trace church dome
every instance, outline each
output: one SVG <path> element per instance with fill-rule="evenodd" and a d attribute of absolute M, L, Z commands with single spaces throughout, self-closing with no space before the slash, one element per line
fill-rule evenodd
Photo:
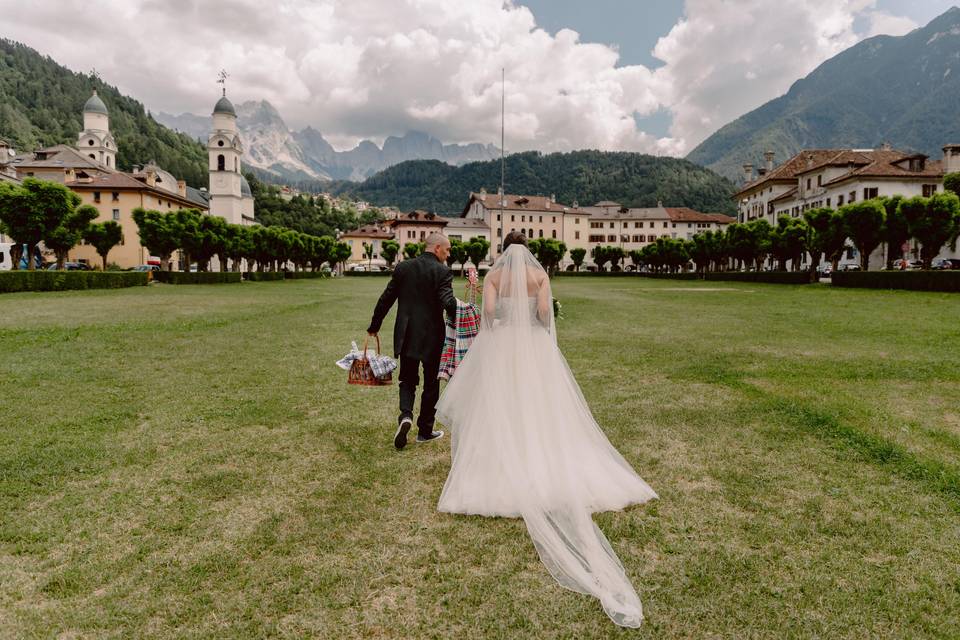
<path fill-rule="evenodd" d="M 230 101 L 226 96 L 222 96 L 217 102 L 213 112 L 215 114 L 227 114 L 237 116 L 234 107 Z"/>
<path fill-rule="evenodd" d="M 100 113 L 98 114 L 109 115 L 106 106 L 102 100 L 97 94 L 95 90 L 92 95 L 85 103 L 83 110 L 84 113 Z"/>
<path fill-rule="evenodd" d="M 241 180 L 241 197 L 253 197 L 252 194 L 251 188 L 248 182 L 245 177 L 241 175 L 240 182 Z"/>

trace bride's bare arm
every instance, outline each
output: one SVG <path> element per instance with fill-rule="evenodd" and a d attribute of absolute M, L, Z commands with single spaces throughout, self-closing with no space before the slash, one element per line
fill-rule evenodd
<path fill-rule="evenodd" d="M 482 302 L 483 306 L 482 317 L 484 324 L 492 327 L 493 320 L 495 317 L 498 292 L 497 291 L 497 285 L 499 272 L 494 272 L 487 275 L 484 279 L 483 285 Z"/>
<path fill-rule="evenodd" d="M 543 325 L 549 327 L 551 315 L 553 312 L 552 298 L 550 294 L 549 280 L 544 274 L 539 283 L 539 287 L 537 297 L 537 315 Z"/>

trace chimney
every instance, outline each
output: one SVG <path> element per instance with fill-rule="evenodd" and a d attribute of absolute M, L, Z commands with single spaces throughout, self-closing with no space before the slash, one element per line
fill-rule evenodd
<path fill-rule="evenodd" d="M 574 199 L 572 204 L 572 208 L 575 209 L 579 209 L 579 204 L 577 200 L 575 199 Z"/>
<path fill-rule="evenodd" d="M 750 183 L 753 179 L 753 163 L 745 163 L 743 166 L 745 182 Z"/>
<path fill-rule="evenodd" d="M 145 168 L 146 180 L 146 184 L 151 187 L 155 187 L 157 180 L 157 172 L 151 167 Z"/>
<path fill-rule="evenodd" d="M 482 187 L 479 192 L 479 194 L 481 198 L 485 198 L 487 194 L 487 193 L 484 187 Z"/>
<path fill-rule="evenodd" d="M 183 180 L 177 180 L 177 192 L 180 197 L 186 197 L 186 182 Z"/>
<path fill-rule="evenodd" d="M 767 150 L 764 154 L 766 172 L 768 173 L 772 171 L 774 167 L 774 163 L 775 153 L 771 150 Z"/>
<path fill-rule="evenodd" d="M 943 162 L 944 173 L 952 173 L 960 171 L 960 144 L 948 144 L 943 147 L 944 157 Z"/>
<path fill-rule="evenodd" d="M 892 145 L 888 142 L 883 142 L 880 147 L 881 152 L 882 151 L 891 151 L 892 149 Z"/>
<path fill-rule="evenodd" d="M 556 202 L 556 198 L 555 194 L 551 194 L 550 199 L 551 202 L 554 203 Z"/>

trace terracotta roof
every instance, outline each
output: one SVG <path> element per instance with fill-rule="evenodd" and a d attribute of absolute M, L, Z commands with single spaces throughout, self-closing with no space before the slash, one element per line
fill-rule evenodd
<path fill-rule="evenodd" d="M 589 207 L 584 209 L 589 215 L 592 220 L 668 220 L 670 217 L 666 209 L 662 207 L 648 208 L 620 208 L 613 210 L 602 207 Z"/>
<path fill-rule="evenodd" d="M 189 207 L 200 208 L 208 208 L 204 204 L 165 190 L 149 186 L 128 174 L 121 172 L 112 172 L 93 176 L 92 179 L 80 181 L 79 180 L 65 183 L 72 190 L 130 190 L 145 191 L 155 196 L 171 199 Z"/>
<path fill-rule="evenodd" d="M 705 214 L 689 208 L 683 207 L 669 207 L 664 208 L 673 222 L 705 222 L 732 223 L 736 219 L 720 214 Z"/>
<path fill-rule="evenodd" d="M 840 149 L 814 149 L 801 151 L 785 162 L 759 178 L 744 185 L 732 196 L 735 198 L 768 182 L 781 181 L 794 181 L 799 173 L 806 170 L 810 166 L 820 164 L 845 151 Z"/>
<path fill-rule="evenodd" d="M 944 174 L 943 162 L 939 160 L 925 160 L 923 170 L 912 170 L 905 168 L 896 163 L 912 159 L 925 157 L 919 155 L 888 151 L 877 153 L 872 162 L 859 167 L 826 183 L 826 185 L 838 184 L 851 179 L 863 177 L 917 179 L 940 179 Z"/>
<path fill-rule="evenodd" d="M 478 228 L 487 229 L 489 228 L 484 220 L 475 218 L 450 218 L 448 221 L 447 230 L 456 229 Z"/>
<path fill-rule="evenodd" d="M 388 220 L 386 224 L 390 226 L 394 226 L 402 224 L 412 224 L 435 225 L 446 226 L 448 223 L 447 219 L 434 213 L 418 210 L 404 213 L 396 218 Z"/>
<path fill-rule="evenodd" d="M 502 208 L 506 211 L 513 211 L 546 213 L 553 214 L 562 213 L 566 209 L 571 209 L 566 205 L 553 201 L 549 198 L 544 196 L 530 196 L 507 194 L 504 197 L 505 201 Z M 460 217 L 464 217 L 474 201 L 479 201 L 485 208 L 498 211 L 501 207 L 499 194 L 493 193 L 471 193 L 467 203 Z"/>
<path fill-rule="evenodd" d="M 391 239 L 395 236 L 393 233 L 375 225 L 366 225 L 354 230 L 346 232 L 341 235 L 342 238 L 358 238 L 381 239 Z"/>
<path fill-rule="evenodd" d="M 67 145 L 57 145 L 20 155 L 10 161 L 9 165 L 18 168 L 89 168 L 108 172 L 113 171 L 104 165 L 84 155 L 74 148 Z M 46 156 L 45 160 L 37 159 L 38 155 Z"/>

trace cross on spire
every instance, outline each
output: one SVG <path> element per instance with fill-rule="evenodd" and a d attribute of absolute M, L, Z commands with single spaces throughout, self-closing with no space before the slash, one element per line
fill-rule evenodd
<path fill-rule="evenodd" d="M 226 80 L 230 75 L 223 69 L 221 69 L 218 74 L 218 78 L 217 83 L 223 85 L 222 89 L 224 98 L 226 94 L 226 90 L 225 86 Z"/>

